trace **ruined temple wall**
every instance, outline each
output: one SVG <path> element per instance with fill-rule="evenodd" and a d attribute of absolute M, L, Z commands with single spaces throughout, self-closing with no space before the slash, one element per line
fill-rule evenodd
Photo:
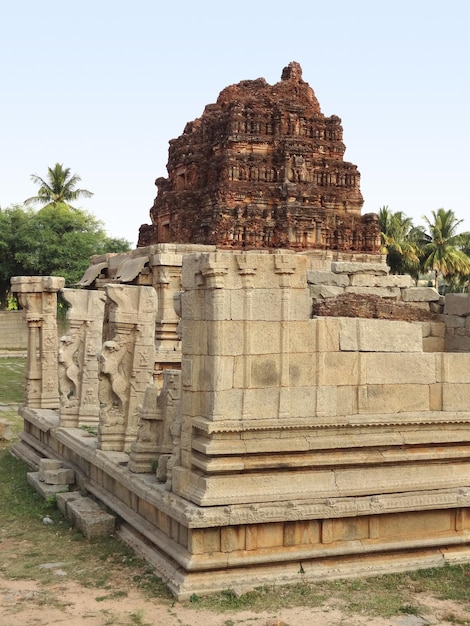
<path fill-rule="evenodd" d="M 187 257 L 183 263 L 182 326 L 183 342 L 181 460 L 173 470 L 173 491 L 202 506 L 334 496 L 357 496 L 372 492 L 418 490 L 443 484 L 442 467 L 433 465 L 433 445 L 466 439 L 467 410 L 470 394 L 469 355 L 423 351 L 426 323 L 354 318 L 311 318 L 306 258 L 296 254 L 216 253 Z M 428 447 L 426 461 L 415 465 L 413 475 L 404 477 L 392 462 L 372 469 L 378 445 L 392 450 L 403 445 Z M 327 453 L 336 454 L 338 445 L 350 455 L 343 468 L 331 471 Z M 454 484 L 470 479 L 466 469 Z M 403 453 L 402 462 L 407 462 L 407 453 Z"/>

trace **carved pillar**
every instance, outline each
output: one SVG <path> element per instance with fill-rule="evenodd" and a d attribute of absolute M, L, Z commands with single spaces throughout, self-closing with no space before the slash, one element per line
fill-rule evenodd
<path fill-rule="evenodd" d="M 243 383 L 244 389 L 243 393 L 242 418 L 246 419 L 252 417 L 251 413 L 247 410 L 247 391 L 251 386 L 251 378 L 252 354 L 250 324 L 253 319 L 253 292 L 254 276 L 256 272 L 256 268 L 254 265 L 253 256 L 246 254 L 237 255 L 236 259 L 239 273 L 242 277 L 243 295 L 243 353 L 244 357 L 243 370 Z"/>
<path fill-rule="evenodd" d="M 69 427 L 98 424 L 100 408 L 98 394 L 98 352 L 102 342 L 102 333 L 105 301 L 106 297 L 102 291 L 97 291 L 73 289 L 63 289 L 62 294 L 65 300 L 69 303 L 70 307 L 67 313 L 68 333 L 59 339 L 59 382 L 61 405 L 61 425 Z"/>
<path fill-rule="evenodd" d="M 64 286 L 65 280 L 60 277 L 44 276 L 46 277 L 12 277 L 11 282 L 12 292 L 17 294 L 21 306 L 26 312 L 26 319 L 28 326 L 28 357 L 26 375 L 25 404 L 32 408 L 40 408 L 55 409 L 59 407 L 57 349 L 57 292 Z"/>
<path fill-rule="evenodd" d="M 143 473 L 152 471 L 152 465 L 156 464 L 156 473 L 160 481 L 166 481 L 167 475 L 167 463 L 173 451 L 173 444 L 171 430 L 179 411 L 180 389 L 180 371 L 167 369 L 163 371 L 163 388 L 158 396 L 155 385 L 151 385 L 146 389 L 143 405 L 139 412 L 139 426 L 136 440 L 131 446 L 129 470 L 136 473 Z"/>
<path fill-rule="evenodd" d="M 105 288 L 106 294 L 111 303 L 109 310 L 109 335 L 112 339 L 104 342 L 100 355 L 100 371 L 99 396 L 101 408 L 100 413 L 98 438 L 99 446 L 102 450 L 128 451 L 137 437 L 138 420 L 140 408 L 143 404 L 146 389 L 152 380 L 155 357 L 155 325 L 157 305 L 157 296 L 153 287 L 131 286 L 108 284 Z"/>
<path fill-rule="evenodd" d="M 181 276 L 182 254 L 162 253 L 153 255 L 150 260 L 152 271 L 152 283 L 157 293 L 158 304 L 155 334 L 156 362 L 155 377 L 158 389 L 162 388 L 162 369 L 178 367 L 181 361 L 181 344 L 178 332 L 179 319 L 174 310 L 173 301 L 174 295 L 181 290 Z"/>
<path fill-rule="evenodd" d="M 294 274 L 296 267 L 296 260 L 295 256 L 286 254 L 274 254 L 275 273 L 279 276 L 279 285 L 281 289 L 281 309 L 280 332 L 280 379 L 279 402 L 279 417 L 287 417 L 290 415 L 289 396 L 287 392 L 290 385 L 289 360 L 289 335 L 290 303 L 290 278 Z"/>

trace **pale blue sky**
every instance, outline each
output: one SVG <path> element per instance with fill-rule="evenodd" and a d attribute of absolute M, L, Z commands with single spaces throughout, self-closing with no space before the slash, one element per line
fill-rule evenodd
<path fill-rule="evenodd" d="M 78 203 L 104 221 L 107 233 L 136 243 L 140 224 L 149 222 L 149 211 L 156 193 L 154 179 L 166 174 L 168 141 L 180 135 L 186 123 L 200 116 L 205 105 L 214 102 L 225 85 L 263 76 L 271 85 L 280 79 L 282 68 L 291 61 L 300 62 L 304 78 L 314 90 L 325 115 L 338 114 L 342 119 L 346 149 L 345 159 L 357 165 L 362 177 L 361 188 L 365 201 L 363 212 L 376 212 L 383 205 L 402 211 L 421 224 L 421 216 L 441 207 L 454 210 L 470 230 L 469 170 L 470 128 L 469 111 L 470 89 L 470 0 L 397 0 L 385 3 L 378 0 L 338 0 L 334 2 L 305 0 L 289 3 L 239 0 L 232 2 L 209 0 L 172 2 L 88 0 L 72 3 L 49 0 L 16 0 L 3 9 L 0 24 L 1 91 L 0 106 L 0 206 L 4 208 L 37 193 L 29 174 L 46 175 L 47 167 L 59 161 L 82 177 L 82 186 L 94 192 L 94 198 Z"/>

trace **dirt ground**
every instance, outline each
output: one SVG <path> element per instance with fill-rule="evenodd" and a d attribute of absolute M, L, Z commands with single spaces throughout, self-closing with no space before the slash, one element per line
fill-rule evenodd
<path fill-rule="evenodd" d="M 182 605 L 176 602 L 172 605 L 148 599 L 138 591 L 130 589 L 126 597 L 116 598 L 97 595 L 97 589 L 87 589 L 74 582 L 61 579 L 56 583 L 40 586 L 36 581 L 7 580 L 0 576 L 0 625 L 5 626 L 49 626 L 54 624 L 72 626 L 102 626 L 106 625 L 127 626 L 138 625 L 179 626 L 391 626 L 409 626 L 470 624 L 470 615 L 466 607 L 450 601 L 440 601 L 428 595 L 420 594 L 415 603 L 420 607 L 420 616 L 413 615 L 385 618 L 343 612 L 338 601 L 333 598 L 319 608 L 291 608 L 273 612 L 256 613 L 248 611 L 219 614 Z"/>

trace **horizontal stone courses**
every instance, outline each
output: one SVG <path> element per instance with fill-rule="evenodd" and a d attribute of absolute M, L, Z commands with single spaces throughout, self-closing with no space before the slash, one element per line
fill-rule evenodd
<path fill-rule="evenodd" d="M 339 416 L 312 417 L 299 419 L 291 416 L 288 421 L 275 418 L 262 420 L 246 419 L 242 420 L 212 421 L 202 418 L 194 418 L 192 424 L 194 428 L 207 434 L 261 431 L 284 431 L 304 429 L 315 430 L 329 428 L 345 428 L 419 424 L 470 424 L 470 411 L 443 411 L 411 412 L 375 414 L 359 414 Z"/>

